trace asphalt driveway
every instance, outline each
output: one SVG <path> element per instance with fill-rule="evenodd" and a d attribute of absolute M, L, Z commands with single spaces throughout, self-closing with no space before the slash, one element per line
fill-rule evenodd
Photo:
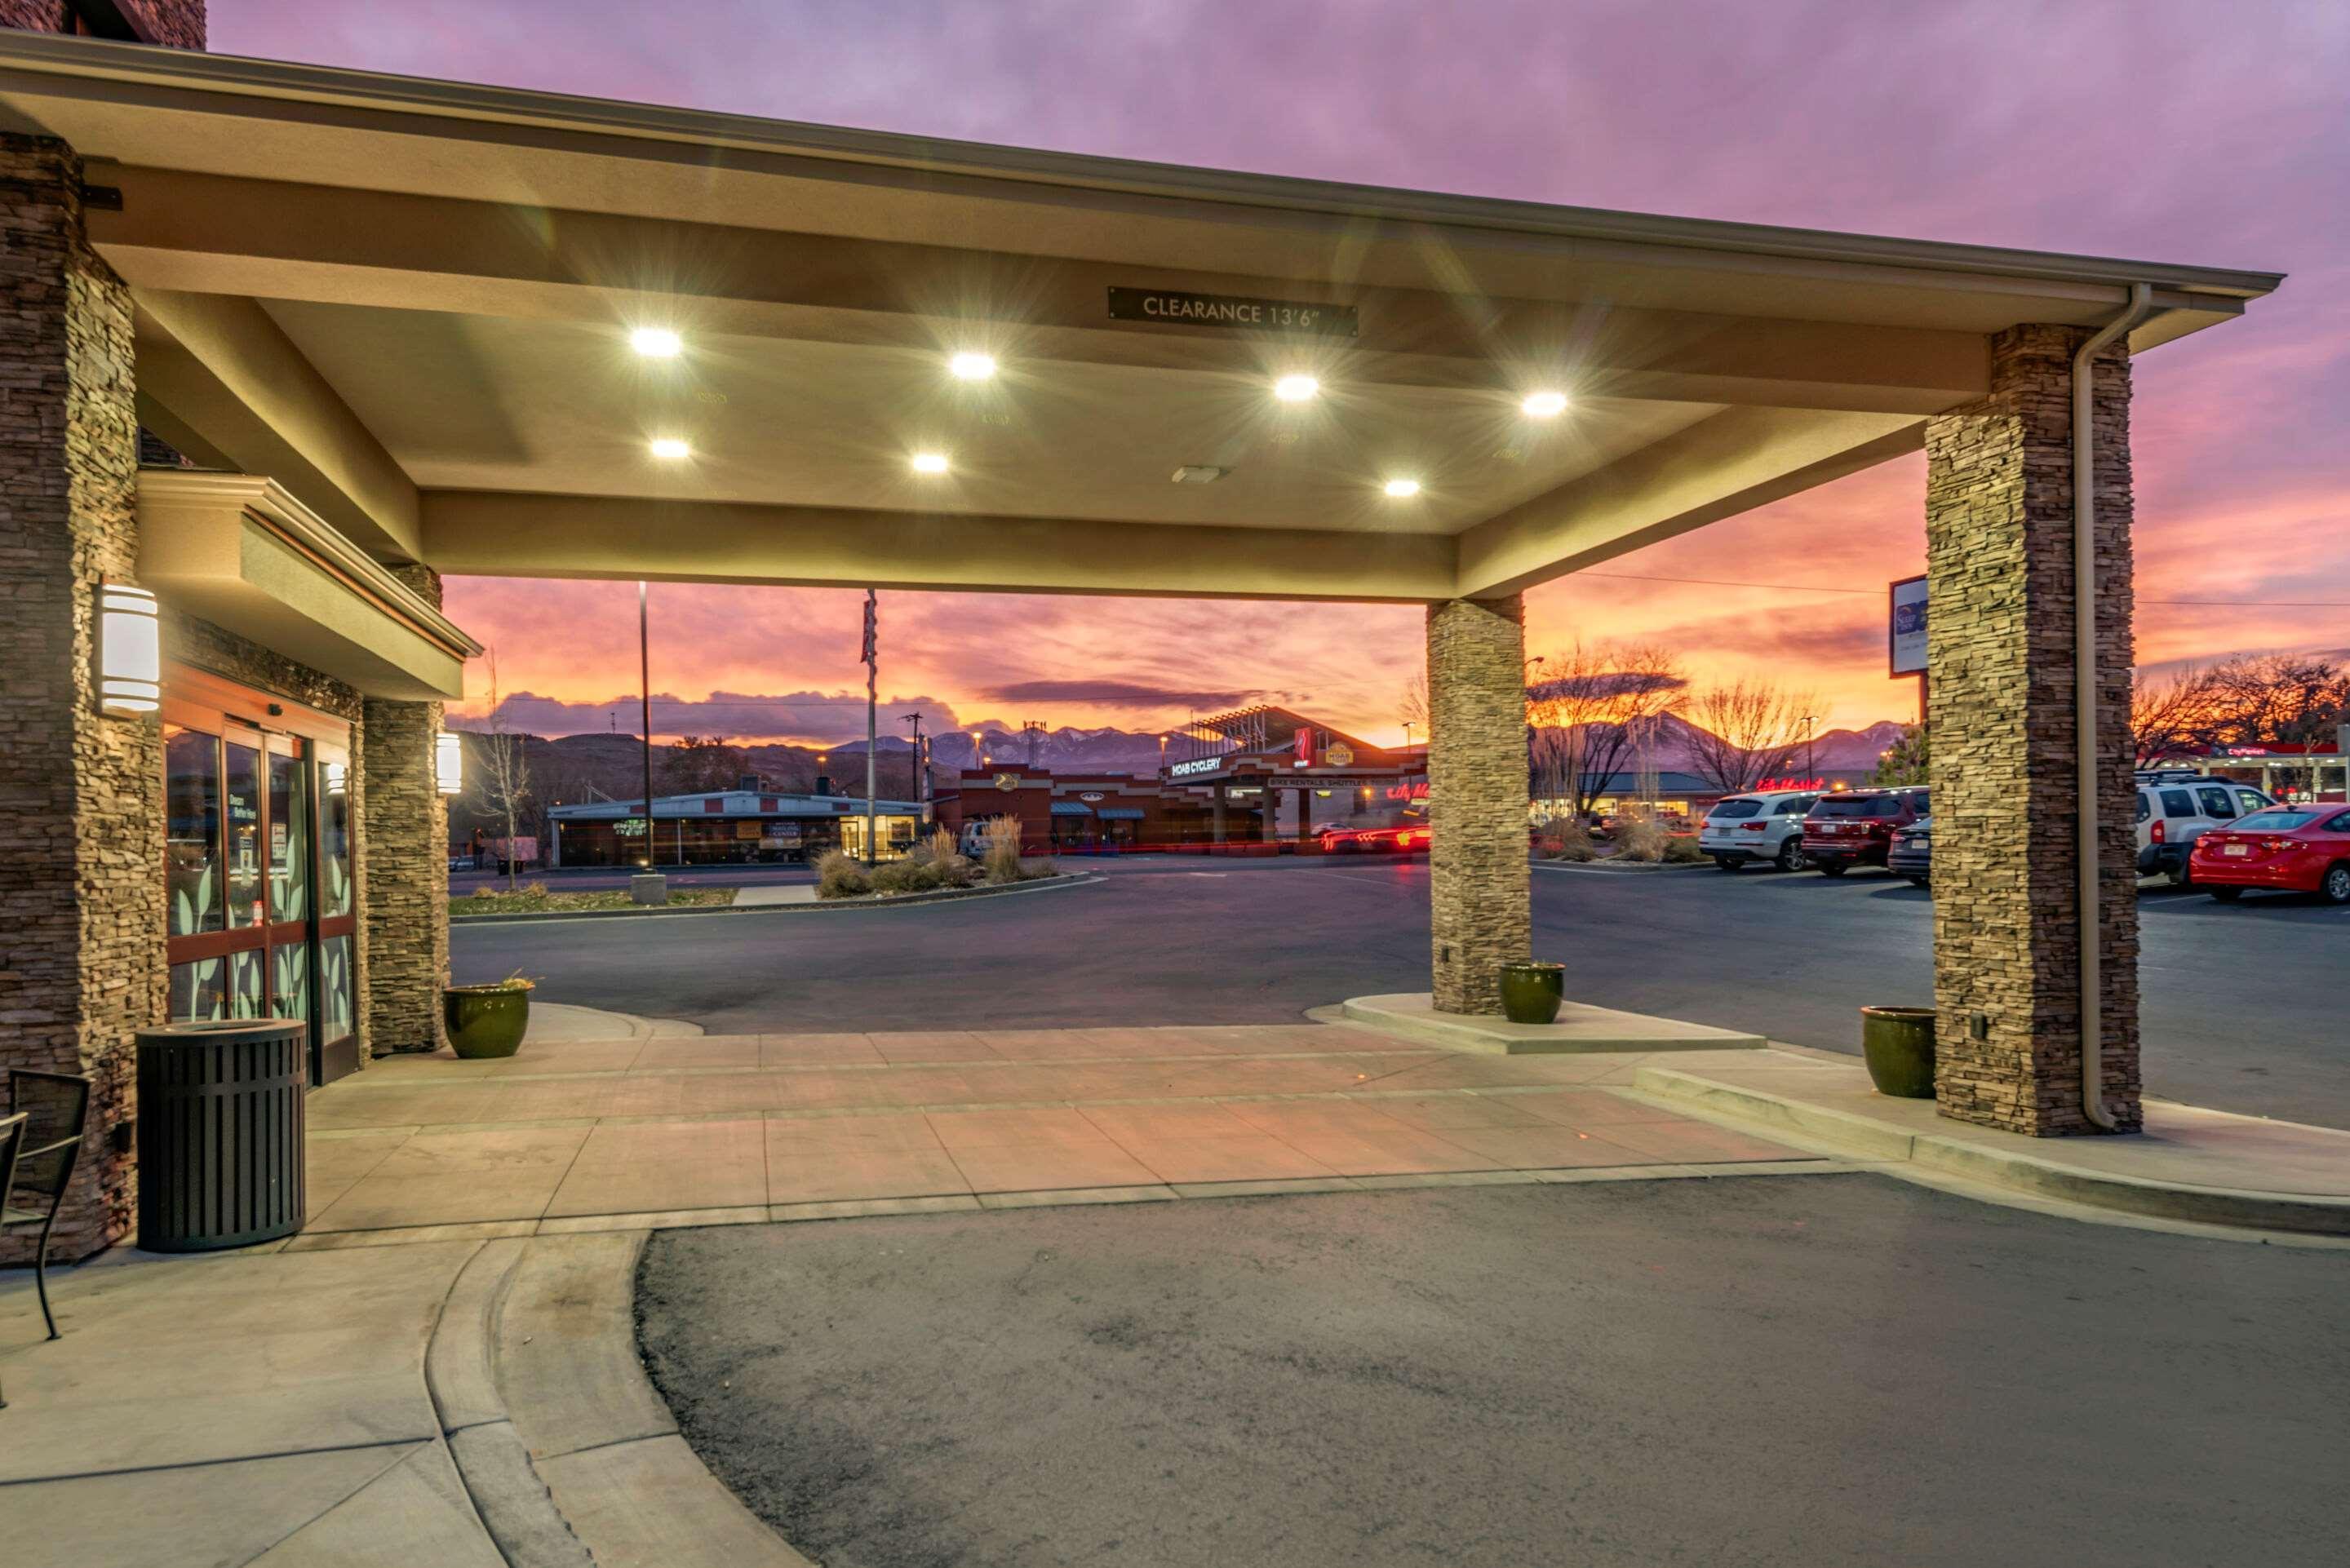
<path fill-rule="evenodd" d="M 639 1312 L 648 1363 L 697 1452 L 760 1514 L 826 1568 L 1201 1568 L 1706 1564 L 2334 1565 L 2350 1533 L 2350 1254 L 2204 1241 L 2051 1220 L 1856 1174 L 1409 1191 L 891 1218 L 657 1232 L 640 1266 Z"/>

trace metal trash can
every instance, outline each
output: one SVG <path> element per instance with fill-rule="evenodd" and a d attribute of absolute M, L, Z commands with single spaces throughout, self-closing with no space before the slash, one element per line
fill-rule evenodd
<path fill-rule="evenodd" d="M 306 1204 L 306 1097 L 309 1075 L 303 1022 L 263 1019 L 178 1024 L 138 1031 L 138 1246 L 159 1252 L 190 1252 L 239 1247 L 293 1235 L 303 1227 Z"/>

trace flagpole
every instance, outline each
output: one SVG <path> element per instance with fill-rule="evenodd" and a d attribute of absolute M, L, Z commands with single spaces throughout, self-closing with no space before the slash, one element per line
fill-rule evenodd
<path fill-rule="evenodd" d="M 868 587 L 865 611 L 865 658 L 868 672 L 868 732 L 865 849 L 867 865 L 877 865 L 879 857 L 876 836 L 876 800 L 878 775 L 877 731 L 878 674 L 878 607 L 875 591 Z"/>

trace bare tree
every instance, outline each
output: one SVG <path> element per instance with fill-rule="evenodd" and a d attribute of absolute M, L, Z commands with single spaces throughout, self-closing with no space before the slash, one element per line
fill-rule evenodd
<path fill-rule="evenodd" d="M 2133 687 L 2131 722 L 2134 759 L 2137 766 L 2147 767 L 2193 754 L 2208 747 L 2219 716 L 2220 693 L 2209 670 L 2189 666 L 2164 679 L 2139 679 Z"/>
<path fill-rule="evenodd" d="M 488 727 L 483 747 L 482 790 L 486 809 L 504 823 L 504 837 L 500 857 L 506 869 L 509 892 L 515 890 L 516 867 L 515 841 L 519 822 L 531 794 L 530 770 L 522 737 L 508 732 L 503 709 L 496 653 L 494 647 L 485 653 L 489 681 Z"/>
<path fill-rule="evenodd" d="M 1401 691 L 1399 705 L 1399 718 L 1406 727 L 1407 737 L 1416 729 L 1424 743 L 1428 740 L 1430 711 L 1428 679 L 1424 667 L 1405 682 Z"/>
<path fill-rule="evenodd" d="M 1750 791 L 1764 778 L 1784 774 L 1803 738 L 1805 716 L 1817 704 L 1812 693 L 1794 693 L 1768 679 L 1742 677 L 1703 690 L 1687 707 L 1691 727 L 1685 737 L 1694 773 L 1724 795 Z"/>
<path fill-rule="evenodd" d="M 1526 686 L 1528 721 L 1534 730 L 1533 763 L 1538 776 L 1547 777 L 1556 796 L 1570 799 L 1576 816 L 1586 814 L 1628 760 L 1650 758 L 1665 719 L 1685 706 L 1689 683 L 1673 651 L 1654 644 L 1584 644 L 1578 640 L 1563 652 L 1538 659 L 1540 679 Z"/>
<path fill-rule="evenodd" d="M 2293 653 L 2233 657 L 2206 668 L 2187 668 L 2165 679 L 2143 681 L 2134 690 L 2131 723 L 2134 755 L 2140 765 L 2209 754 L 2217 746 L 2328 741 L 2350 714 L 2350 674 L 2330 660 Z"/>

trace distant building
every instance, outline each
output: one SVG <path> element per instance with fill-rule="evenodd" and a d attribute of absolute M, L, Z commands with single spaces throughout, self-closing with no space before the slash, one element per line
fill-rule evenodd
<path fill-rule="evenodd" d="M 685 866 L 811 860 L 836 847 L 862 857 L 866 825 L 864 797 L 730 790 L 655 797 L 649 832 L 641 801 L 602 801 L 550 807 L 549 867 Z M 876 800 L 876 833 L 882 858 L 905 853 L 920 833 L 921 806 L 910 801 Z"/>

